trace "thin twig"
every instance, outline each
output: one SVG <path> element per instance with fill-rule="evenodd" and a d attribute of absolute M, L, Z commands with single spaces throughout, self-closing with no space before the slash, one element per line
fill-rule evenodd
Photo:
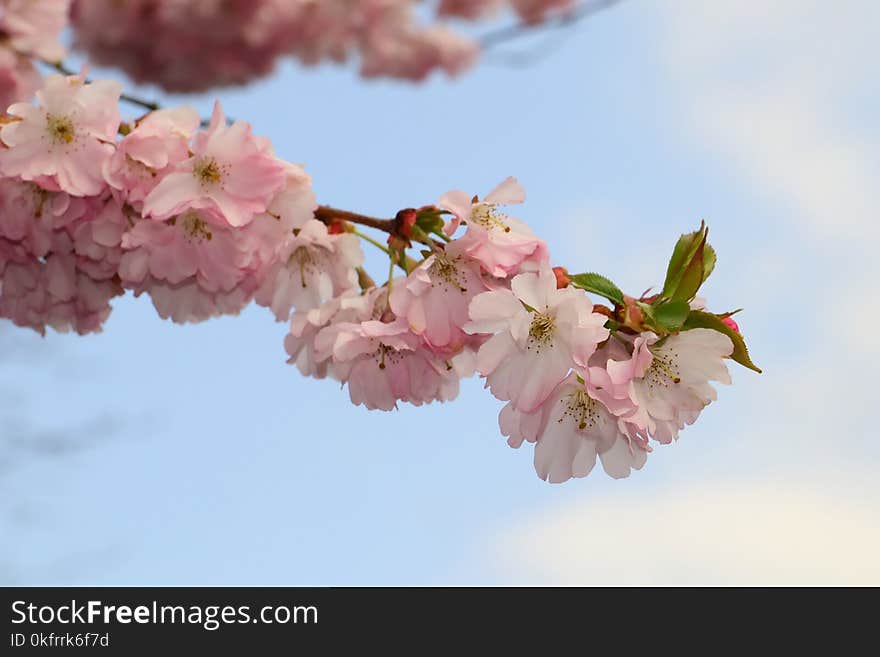
<path fill-rule="evenodd" d="M 533 34 L 540 29 L 553 30 L 567 27 L 618 4 L 622 0 L 585 0 L 582 4 L 572 10 L 538 25 L 522 23 L 497 30 L 484 35 L 479 41 L 484 51 L 506 42 L 516 39 L 527 34 Z"/>
<path fill-rule="evenodd" d="M 161 107 L 158 103 L 144 100 L 140 98 L 127 94 L 120 94 L 120 100 L 136 106 L 138 106 L 149 111 L 156 111 Z M 43 63 L 64 75 L 77 75 L 77 73 L 68 68 L 61 62 L 51 62 L 43 60 Z M 91 80 L 85 79 L 87 83 Z"/>

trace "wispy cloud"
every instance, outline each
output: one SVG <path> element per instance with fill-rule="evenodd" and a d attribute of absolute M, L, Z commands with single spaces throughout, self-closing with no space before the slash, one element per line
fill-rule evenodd
<path fill-rule="evenodd" d="M 683 118 L 706 147 L 724 161 L 736 167 L 744 180 L 790 207 L 792 237 L 857 248 L 866 244 L 857 240 L 880 236 L 873 197 L 880 174 L 880 134 L 875 123 L 867 119 L 865 86 L 875 85 L 880 72 L 879 58 L 866 55 L 876 51 L 876 27 L 880 19 L 880 4 L 868 1 L 830 3 L 807 0 L 786 0 L 770 3 L 714 2 L 684 1 L 665 8 L 661 60 L 666 63 L 671 87 L 680 97 Z"/>

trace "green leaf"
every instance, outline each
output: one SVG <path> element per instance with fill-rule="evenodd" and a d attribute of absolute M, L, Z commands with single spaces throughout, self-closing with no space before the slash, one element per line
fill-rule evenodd
<path fill-rule="evenodd" d="M 609 279 L 593 272 L 575 275 L 569 277 L 573 286 L 602 296 L 618 305 L 624 305 L 624 295 L 620 288 Z"/>
<path fill-rule="evenodd" d="M 695 232 L 681 235 L 675 246 L 668 265 L 666 279 L 664 285 L 663 292 L 664 296 L 671 297 L 675 290 L 679 282 L 684 269 L 692 257 L 703 238 L 703 234 L 705 231 L 705 222 L 701 222 L 701 226 L 699 230 Z"/>
<path fill-rule="evenodd" d="M 683 326 L 691 311 L 689 303 L 683 300 L 670 300 L 662 303 L 655 307 L 652 307 L 650 312 L 651 316 L 657 325 L 669 331 L 677 331 Z"/>
<path fill-rule="evenodd" d="M 713 270 L 716 262 L 716 255 L 714 250 L 707 242 L 708 228 L 703 220 L 699 230 L 681 236 L 676 244 L 667 269 L 667 273 L 662 294 L 666 299 L 687 300 L 692 299 Z"/>
<path fill-rule="evenodd" d="M 704 265 L 703 282 L 705 282 L 714 270 L 716 263 L 716 253 L 713 247 L 706 242 L 704 249 L 703 260 L 704 258 Z"/>
<path fill-rule="evenodd" d="M 743 336 L 727 326 L 718 315 L 702 311 L 693 310 L 689 315 L 683 326 L 683 331 L 698 328 L 706 328 L 718 331 L 728 336 L 733 343 L 734 348 L 731 358 L 742 365 L 759 373 L 763 372 L 751 360 Z"/>

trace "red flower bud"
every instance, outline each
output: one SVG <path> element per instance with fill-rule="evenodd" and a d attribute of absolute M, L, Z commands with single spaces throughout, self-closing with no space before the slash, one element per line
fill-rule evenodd
<path fill-rule="evenodd" d="M 722 322 L 730 328 L 737 333 L 740 333 L 739 327 L 735 320 L 731 317 L 722 318 Z"/>
<path fill-rule="evenodd" d="M 400 211 L 397 213 L 396 218 L 398 226 L 398 233 L 402 236 L 408 239 L 412 238 L 412 227 L 416 224 L 418 217 L 418 211 L 412 208 L 408 208 Z"/>

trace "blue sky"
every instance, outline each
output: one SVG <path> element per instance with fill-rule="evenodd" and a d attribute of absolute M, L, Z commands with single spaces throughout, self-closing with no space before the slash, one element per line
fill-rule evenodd
<path fill-rule="evenodd" d="M 880 352 L 875 338 L 878 222 L 873 200 L 880 180 L 880 149 L 876 2 L 793 0 L 765 3 L 629 0 L 581 25 L 553 54 L 522 70 L 486 63 L 459 80 L 435 79 L 423 86 L 361 81 L 348 68 L 284 66 L 268 81 L 218 95 L 230 116 L 249 119 L 284 158 L 306 165 L 321 202 L 386 217 L 402 207 L 432 202 L 451 187 L 483 194 L 508 174 L 519 177 L 529 196 L 517 214 L 548 240 L 555 264 L 606 273 L 631 293 L 661 282 L 674 239 L 706 217 L 720 261 L 704 291 L 714 309 L 746 308 L 740 323 L 764 376 L 734 367 L 734 382 L 674 446 L 658 449 L 629 480 L 614 481 L 599 473 L 555 487 L 534 477 L 530 447 L 511 451 L 497 430 L 498 403 L 473 379 L 453 404 L 381 414 L 355 408 L 333 383 L 302 379 L 284 360 L 284 326 L 256 306 L 239 316 L 182 328 L 159 320 L 147 299 L 120 298 L 102 335 L 85 337 L 50 334 L 44 339 L 8 325 L 0 325 L 0 435 L 0 582 L 31 584 L 216 584 L 879 583 L 880 489 L 872 464 L 880 454 L 873 417 Z M 214 97 L 188 98 L 207 115 Z"/>

